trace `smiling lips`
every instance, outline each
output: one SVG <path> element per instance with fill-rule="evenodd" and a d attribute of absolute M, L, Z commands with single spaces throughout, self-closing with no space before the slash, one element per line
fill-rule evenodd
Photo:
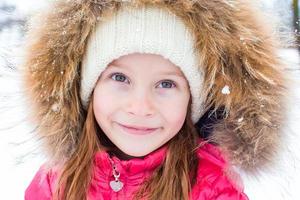
<path fill-rule="evenodd" d="M 149 134 L 153 132 L 159 128 L 151 128 L 145 127 L 131 126 L 123 125 L 118 123 L 119 126 L 128 133 L 138 135 L 144 135 Z"/>

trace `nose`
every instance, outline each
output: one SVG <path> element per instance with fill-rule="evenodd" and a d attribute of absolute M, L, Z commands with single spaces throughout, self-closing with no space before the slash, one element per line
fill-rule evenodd
<path fill-rule="evenodd" d="M 128 98 L 128 103 L 126 107 L 126 110 L 129 114 L 141 117 L 148 117 L 153 115 L 154 111 L 153 101 L 149 94 L 147 92 L 143 91 L 136 91 L 138 92 L 131 93 L 129 97 Z"/>

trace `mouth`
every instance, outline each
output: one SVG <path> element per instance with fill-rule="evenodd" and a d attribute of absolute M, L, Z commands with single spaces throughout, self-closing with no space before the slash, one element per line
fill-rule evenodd
<path fill-rule="evenodd" d="M 159 129 L 160 128 L 151 128 L 147 127 L 133 126 L 125 125 L 118 123 L 117 123 L 122 129 L 128 133 L 136 135 L 146 135 L 154 132 L 155 131 Z"/>

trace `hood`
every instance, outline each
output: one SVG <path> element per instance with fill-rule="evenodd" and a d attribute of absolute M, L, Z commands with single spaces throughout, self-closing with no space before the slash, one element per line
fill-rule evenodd
<path fill-rule="evenodd" d="M 284 103 L 285 89 L 285 81 L 283 75 L 281 62 L 276 54 L 278 44 L 271 31 L 262 20 L 258 10 L 250 2 L 242 0 L 191 0 L 134 0 L 130 1 L 110 0 L 79 0 L 73 1 L 59 0 L 52 3 L 48 8 L 33 16 L 30 22 L 26 36 L 26 54 L 22 70 L 24 85 L 28 97 L 28 105 L 32 110 L 31 114 L 37 126 L 36 135 L 41 142 L 50 159 L 56 161 L 68 158 L 77 147 L 79 138 L 84 122 L 84 111 L 80 101 L 80 64 L 86 47 L 88 36 L 95 27 L 96 23 L 100 23 L 123 6 L 142 6 L 148 4 L 160 6 L 174 13 L 182 19 L 196 39 L 194 48 L 201 55 L 199 59 L 199 67 L 204 68 L 204 89 L 201 94 L 206 97 L 205 108 L 216 111 L 223 107 L 222 119 L 211 125 L 212 131 L 208 139 L 217 144 L 225 152 L 232 163 L 248 171 L 257 170 L 266 165 L 271 163 L 280 146 L 281 129 L 285 113 Z"/>

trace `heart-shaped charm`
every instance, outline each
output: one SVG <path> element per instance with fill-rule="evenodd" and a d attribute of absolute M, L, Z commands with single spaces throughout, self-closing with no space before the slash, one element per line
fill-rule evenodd
<path fill-rule="evenodd" d="M 111 187 L 113 191 L 117 192 L 121 190 L 123 186 L 123 183 L 120 181 L 112 180 L 114 181 L 110 181 L 110 187 Z"/>

